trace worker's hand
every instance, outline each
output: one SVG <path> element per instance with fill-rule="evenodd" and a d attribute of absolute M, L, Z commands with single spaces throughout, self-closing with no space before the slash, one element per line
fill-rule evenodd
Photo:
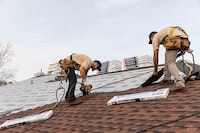
<path fill-rule="evenodd" d="M 82 82 L 82 86 L 85 87 L 87 86 L 87 82 L 86 79 L 83 79 Z"/>
<path fill-rule="evenodd" d="M 152 77 L 153 76 L 154 77 L 158 75 L 158 72 L 157 71 L 153 71 Z"/>

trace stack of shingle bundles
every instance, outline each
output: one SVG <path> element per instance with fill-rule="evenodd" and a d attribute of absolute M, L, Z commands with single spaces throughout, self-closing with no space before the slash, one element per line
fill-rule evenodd
<path fill-rule="evenodd" d="M 112 72 L 121 71 L 122 67 L 122 62 L 118 60 L 111 60 L 113 61 L 108 61 L 108 67 L 107 71 L 110 72 Z"/>
<path fill-rule="evenodd" d="M 131 57 L 123 59 L 124 70 L 129 70 L 130 69 L 137 68 L 138 67 L 138 63 L 137 59 L 138 61 L 137 57 Z"/>
<path fill-rule="evenodd" d="M 61 72 L 62 71 L 60 67 L 59 63 L 53 63 L 55 64 L 50 64 L 48 68 L 48 74 L 56 74 L 57 72 Z"/>
<path fill-rule="evenodd" d="M 137 63 L 138 67 L 142 67 L 153 66 L 153 58 L 152 57 L 148 55 L 143 55 L 145 56 L 139 56 L 137 59 Z"/>
<path fill-rule="evenodd" d="M 107 71 L 108 67 L 108 61 L 104 61 L 106 62 L 102 62 L 101 71 L 98 72 L 98 74 L 103 74 L 109 72 Z"/>

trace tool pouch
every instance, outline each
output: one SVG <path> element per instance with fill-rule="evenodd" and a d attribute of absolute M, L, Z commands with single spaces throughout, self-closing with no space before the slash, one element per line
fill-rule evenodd
<path fill-rule="evenodd" d="M 189 49 L 190 46 L 190 42 L 188 38 L 181 38 L 181 50 L 185 50 Z"/>
<path fill-rule="evenodd" d="M 189 49 L 190 44 L 190 40 L 189 42 L 188 38 L 183 38 L 175 36 L 173 36 L 171 37 L 166 39 L 165 42 L 165 48 L 168 50 L 185 50 Z"/>
<path fill-rule="evenodd" d="M 59 62 L 60 68 L 64 70 L 66 70 L 70 67 L 72 67 L 72 61 L 69 59 L 64 58 L 66 59 L 61 59 Z"/>
<path fill-rule="evenodd" d="M 165 40 L 165 48 L 168 50 L 176 50 L 181 48 L 181 41 L 180 37 L 171 37 Z"/>

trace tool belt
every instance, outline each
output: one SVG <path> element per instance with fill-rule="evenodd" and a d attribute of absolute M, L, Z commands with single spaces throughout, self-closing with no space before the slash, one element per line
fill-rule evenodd
<path fill-rule="evenodd" d="M 168 36 L 165 37 L 164 42 L 165 48 L 168 50 L 185 50 L 189 49 L 190 44 L 190 40 L 189 42 L 188 38 L 184 38 L 177 36 L 172 36 L 173 33 L 175 29 L 177 29 L 181 31 L 187 36 L 186 32 L 180 27 L 178 26 L 174 26 L 170 28 L 172 29 L 171 30 Z"/>
<path fill-rule="evenodd" d="M 66 70 L 69 68 L 74 68 L 75 70 L 79 70 L 80 66 L 79 64 L 74 61 L 73 60 L 72 58 L 73 54 L 71 54 L 70 57 L 70 59 L 67 58 L 63 59 L 60 60 L 59 63 L 61 69 Z"/>
<path fill-rule="evenodd" d="M 171 37 L 166 39 L 164 44 L 166 49 L 169 50 L 185 50 L 189 49 L 190 45 L 190 42 L 188 38 L 182 38 L 177 36 L 173 36 Z"/>
<path fill-rule="evenodd" d="M 70 67 L 72 67 L 72 61 L 70 59 L 64 58 L 66 59 L 61 59 L 59 62 L 60 68 L 64 70 L 66 70 Z"/>

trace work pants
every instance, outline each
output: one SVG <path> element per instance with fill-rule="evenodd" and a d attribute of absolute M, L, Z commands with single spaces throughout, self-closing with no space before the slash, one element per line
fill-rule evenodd
<path fill-rule="evenodd" d="M 67 77 L 66 82 L 68 78 L 69 82 L 68 89 L 65 96 L 65 98 L 66 100 L 70 102 L 75 100 L 75 94 L 74 94 L 76 86 L 77 80 L 77 79 L 74 68 L 70 68 L 65 72 L 67 73 Z"/>
<path fill-rule="evenodd" d="M 166 50 L 165 56 L 165 60 L 164 73 L 164 79 L 167 80 L 171 80 L 171 76 L 175 77 L 174 78 L 174 81 L 177 87 L 178 86 L 179 86 L 185 83 L 185 79 L 184 81 L 183 77 L 180 76 L 179 71 L 175 63 L 176 63 L 176 59 L 178 51 L 179 50 Z"/>

